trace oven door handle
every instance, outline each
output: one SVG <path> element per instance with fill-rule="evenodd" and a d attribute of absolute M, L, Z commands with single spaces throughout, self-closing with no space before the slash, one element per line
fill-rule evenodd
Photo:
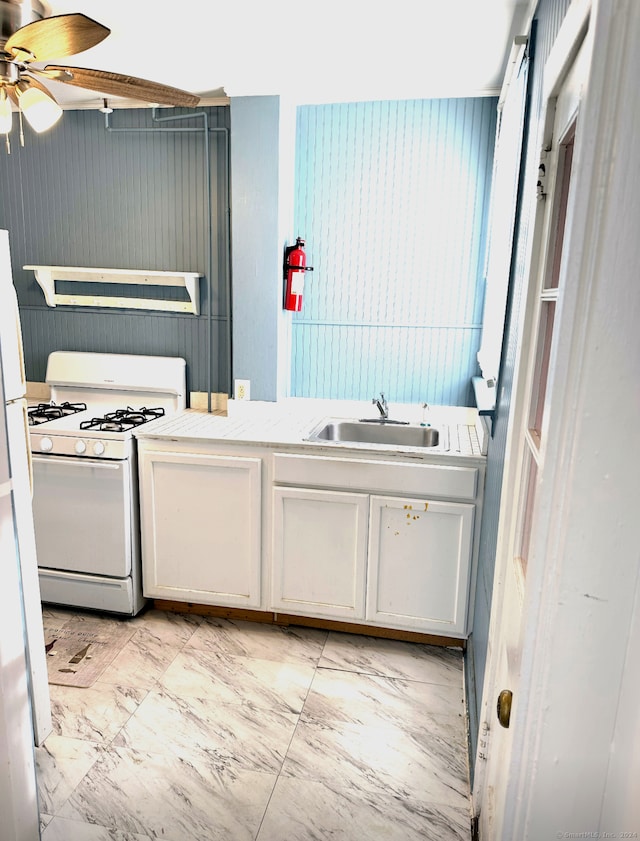
<path fill-rule="evenodd" d="M 47 455 L 45 456 L 34 454 L 32 459 L 36 463 L 43 463 L 41 464 L 53 463 L 71 465 L 77 467 L 81 465 L 85 465 L 99 468 L 105 470 L 117 471 L 122 469 L 123 461 L 101 461 L 88 458 L 60 457 L 53 455 Z"/>

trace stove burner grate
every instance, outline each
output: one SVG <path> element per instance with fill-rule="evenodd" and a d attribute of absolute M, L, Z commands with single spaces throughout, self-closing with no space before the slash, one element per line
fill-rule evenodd
<path fill-rule="evenodd" d="M 66 401 L 60 404 L 50 403 L 40 403 L 33 407 L 29 407 L 27 411 L 28 417 L 29 425 L 37 425 L 61 418 L 79 412 L 85 411 L 87 407 L 86 403 L 70 403 Z"/>
<path fill-rule="evenodd" d="M 151 409 L 144 407 L 138 410 L 128 407 L 125 409 L 120 409 L 110 412 L 99 418 L 94 418 L 80 423 L 80 430 L 91 429 L 102 431 L 124 432 L 150 421 L 163 416 L 165 412 L 163 408 L 155 408 Z"/>

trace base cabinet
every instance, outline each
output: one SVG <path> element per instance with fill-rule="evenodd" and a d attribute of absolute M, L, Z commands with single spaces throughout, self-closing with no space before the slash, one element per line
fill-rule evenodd
<path fill-rule="evenodd" d="M 370 496 L 370 531 L 366 618 L 373 623 L 393 627 L 401 626 L 419 631 L 446 635 L 464 633 L 473 538 L 474 505 L 470 504 L 381 496 Z"/>
<path fill-rule="evenodd" d="M 141 446 L 139 456 L 141 484 L 141 517 L 144 596 L 226 606 L 259 607 L 261 602 L 261 458 L 163 452 Z"/>
<path fill-rule="evenodd" d="M 470 504 L 316 489 L 276 487 L 273 492 L 274 526 L 272 596 L 270 607 L 276 611 L 347 620 L 360 620 L 370 624 L 449 636 L 464 635 L 473 543 L 474 505 Z"/>
<path fill-rule="evenodd" d="M 470 621 L 468 597 L 473 584 L 478 520 L 482 503 L 484 468 L 475 464 L 439 464 L 387 458 L 352 458 L 284 452 L 216 443 L 141 438 L 138 443 L 144 596 L 151 598 L 222 607 L 236 607 L 404 631 L 412 631 L 456 639 L 467 637 Z"/>
<path fill-rule="evenodd" d="M 344 619 L 360 619 L 364 617 L 367 546 L 368 494 L 293 488 L 275 488 L 273 493 L 274 540 L 272 574 L 272 608 L 283 612 L 311 614 L 315 616 Z"/>

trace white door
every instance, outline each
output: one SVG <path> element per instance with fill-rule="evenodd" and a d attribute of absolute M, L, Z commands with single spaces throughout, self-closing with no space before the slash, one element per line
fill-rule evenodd
<path fill-rule="evenodd" d="M 20 399 L 26 395 L 26 382 L 20 320 L 16 291 L 13 285 L 8 232 L 0 229 L 0 350 L 3 361 L 4 393 L 4 402 Z"/>
<path fill-rule="evenodd" d="M 39 583 L 32 503 L 32 479 L 26 407 L 26 399 L 7 404 L 5 409 L 10 453 L 17 537 L 17 546 L 19 554 L 25 612 L 25 626 L 28 651 L 28 663 L 31 675 L 31 695 L 34 731 L 36 744 L 41 745 L 52 730 L 52 722 Z"/>
<path fill-rule="evenodd" d="M 547 95 L 542 143 L 543 199 L 538 208 L 524 324 L 512 410 L 513 433 L 508 444 L 502 494 L 488 660 L 484 686 L 474 788 L 474 807 L 479 814 L 480 838 L 486 841 L 507 841 L 511 830 L 506 814 L 514 804 L 505 800 L 506 785 L 518 759 L 511 754 L 513 727 L 520 725 L 518 688 L 521 665 L 521 629 L 530 563 L 536 562 L 529 550 L 537 516 L 536 497 L 544 477 L 548 424 L 548 396 L 554 373 L 554 360 L 558 342 L 558 312 L 562 305 L 565 234 L 572 211 L 571 177 L 580 103 L 588 73 L 588 48 L 584 40 L 584 26 L 569 17 L 570 37 L 560 36 L 545 68 L 545 91 Z"/>
<path fill-rule="evenodd" d="M 275 488 L 273 494 L 273 541 L 273 577 L 271 607 L 277 611 L 343 619 L 363 619 L 364 611 L 368 518 L 368 498 L 366 494 L 296 488 Z"/>
<path fill-rule="evenodd" d="M 369 575 L 367 585 L 367 620 L 388 626 L 445 635 L 462 636 L 465 631 L 469 578 L 471 562 L 474 509 L 473 504 L 432 501 L 416 498 L 371 496 Z"/>

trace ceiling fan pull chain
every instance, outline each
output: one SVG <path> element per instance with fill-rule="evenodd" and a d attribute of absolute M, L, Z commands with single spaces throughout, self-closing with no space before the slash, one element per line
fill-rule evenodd
<path fill-rule="evenodd" d="M 5 135 L 6 143 L 6 151 L 9 156 L 11 154 L 10 143 L 9 134 L 8 133 Z"/>
<path fill-rule="evenodd" d="M 25 145 L 23 126 L 23 115 L 21 110 L 18 111 L 19 117 L 19 134 L 20 144 L 23 148 Z"/>

